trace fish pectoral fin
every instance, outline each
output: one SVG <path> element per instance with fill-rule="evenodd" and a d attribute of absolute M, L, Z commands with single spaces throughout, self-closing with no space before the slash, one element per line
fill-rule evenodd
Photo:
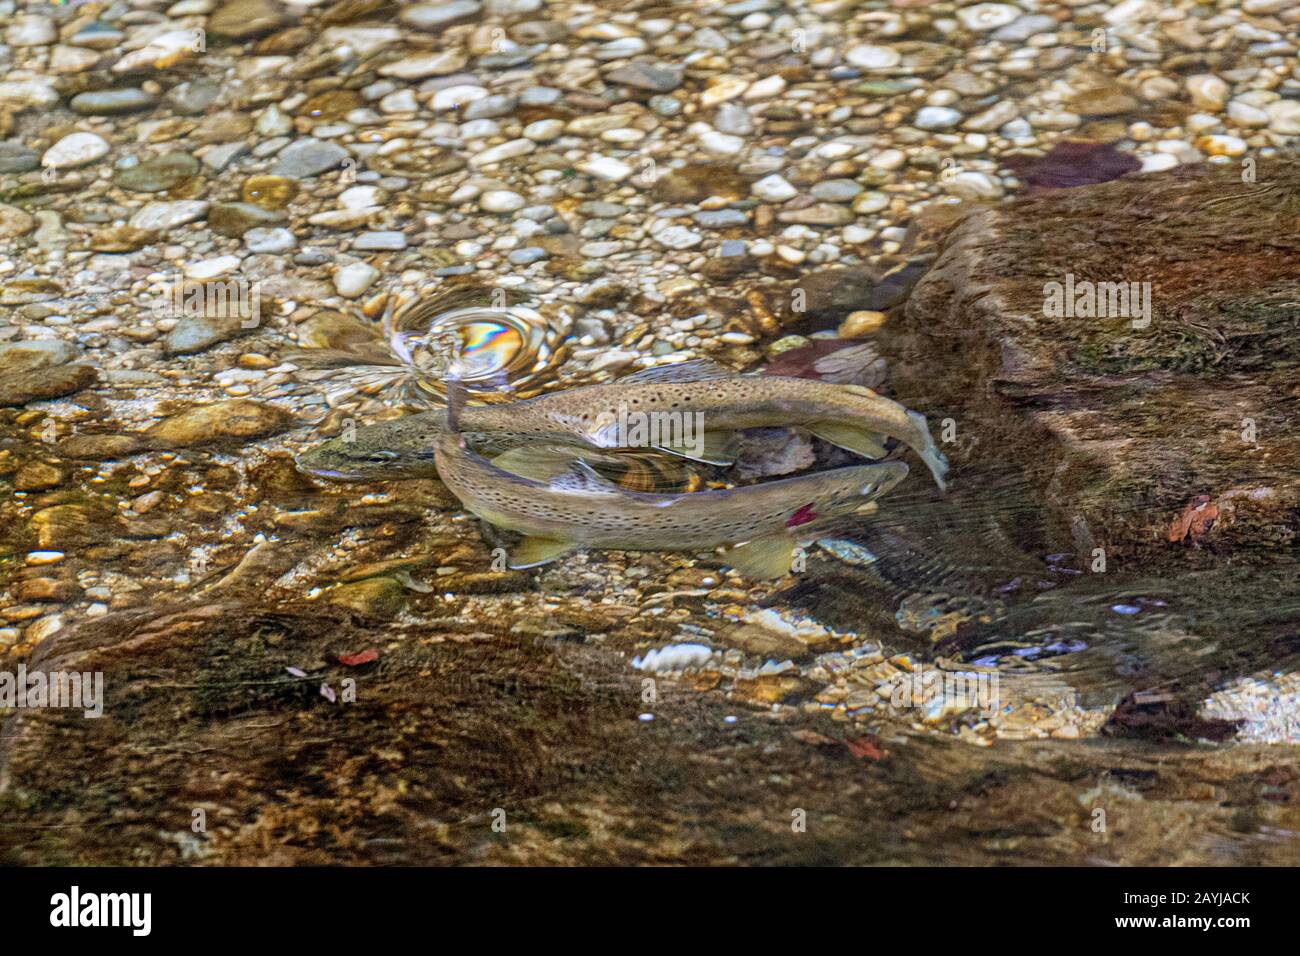
<path fill-rule="evenodd" d="M 683 362 L 657 366 L 641 370 L 618 379 L 619 383 L 680 383 L 716 380 L 736 377 L 737 373 L 717 363 L 707 359 L 696 359 Z"/>
<path fill-rule="evenodd" d="M 516 475 L 538 481 L 549 481 L 565 471 L 573 460 L 571 456 L 563 456 L 553 452 L 540 454 L 536 449 L 526 449 L 521 447 L 512 449 L 492 458 L 492 465 Z"/>
<path fill-rule="evenodd" d="M 872 459 L 881 459 L 888 453 L 883 444 L 886 436 L 868 431 L 850 424 L 834 421 L 819 421 L 806 426 L 807 430 L 817 437 L 835 445 Z"/>
<path fill-rule="evenodd" d="M 662 444 L 651 446 L 656 449 L 682 458 L 720 466 L 729 466 L 734 464 L 738 454 L 735 433 L 727 431 L 703 431 L 700 442 L 688 444 L 684 443 Z"/>
<path fill-rule="evenodd" d="M 576 447 L 565 449 L 536 445 L 517 447 L 504 452 L 491 459 L 493 465 L 511 473 L 537 481 L 548 482 L 565 474 L 579 458 L 581 452 Z"/>
<path fill-rule="evenodd" d="M 789 535 L 783 533 L 760 537 L 728 549 L 723 556 L 724 562 L 747 578 L 758 580 L 768 580 L 792 573 L 796 544 Z"/>
<path fill-rule="evenodd" d="M 509 549 L 507 555 L 507 564 L 512 569 L 523 569 L 543 565 L 553 561 L 576 548 L 576 542 L 568 540 L 525 536 L 520 543 Z"/>
<path fill-rule="evenodd" d="M 578 492 L 593 495 L 609 495 L 618 492 L 617 485 L 600 474 L 585 462 L 578 460 L 571 460 L 563 472 L 551 478 L 548 484 L 551 489 L 558 491 Z"/>

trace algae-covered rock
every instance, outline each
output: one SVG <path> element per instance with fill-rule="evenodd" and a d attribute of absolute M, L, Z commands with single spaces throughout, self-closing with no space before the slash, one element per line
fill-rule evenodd
<path fill-rule="evenodd" d="M 288 412 L 271 405 L 249 400 L 233 400 L 197 406 L 163 420 L 148 430 L 144 436 L 150 447 L 158 449 L 187 447 L 229 440 L 249 441 L 282 431 L 292 426 L 294 419 Z"/>
<path fill-rule="evenodd" d="M 925 405 L 951 414 L 957 437 L 945 449 L 955 462 L 955 481 L 975 461 L 1010 460 L 1023 467 L 1062 547 L 1091 555 L 1096 548 L 1121 559 L 1179 562 L 1194 550 L 1265 557 L 1274 548 L 1293 545 L 1300 533 L 1300 333 L 1295 306 L 1300 293 L 1300 164 L 1274 161 L 1258 168 L 1258 182 L 1243 183 L 1240 169 L 1203 166 L 1048 193 L 969 215 L 946 238 L 941 254 L 908 301 L 900 392 L 926 396 Z"/>
<path fill-rule="evenodd" d="M 34 401 L 56 398 L 75 393 L 95 383 L 98 378 L 98 371 L 90 365 L 74 364 L 35 369 L 5 376 L 0 381 L 0 406 L 18 406 Z"/>
<path fill-rule="evenodd" d="M 331 590 L 327 599 L 330 604 L 356 611 L 366 616 L 384 619 L 396 616 L 406 604 L 410 594 L 405 585 L 394 577 L 380 576 L 341 585 Z"/>

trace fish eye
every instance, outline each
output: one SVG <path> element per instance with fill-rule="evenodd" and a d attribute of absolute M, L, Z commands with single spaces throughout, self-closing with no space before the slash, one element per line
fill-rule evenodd
<path fill-rule="evenodd" d="M 398 453 L 388 450 L 382 450 L 371 453 L 367 460 L 373 463 L 381 463 L 398 457 Z"/>

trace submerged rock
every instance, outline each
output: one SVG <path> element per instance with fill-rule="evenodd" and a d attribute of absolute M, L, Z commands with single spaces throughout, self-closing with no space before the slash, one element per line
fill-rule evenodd
<path fill-rule="evenodd" d="M 56 398 L 75 393 L 95 383 L 98 378 L 98 371 L 92 366 L 77 364 L 34 369 L 6 376 L 0 379 L 0 406 L 17 406 L 40 400 Z"/>
<path fill-rule="evenodd" d="M 121 188 L 136 192 L 159 192 L 174 188 L 197 174 L 200 168 L 199 161 L 186 153 L 174 152 L 149 159 L 134 166 L 118 170 L 113 177 L 114 183 Z"/>
<path fill-rule="evenodd" d="M 949 235 L 939 259 L 916 287 L 906 309 L 906 361 L 894 369 L 902 396 L 910 389 L 927 395 L 927 406 L 950 408 L 958 439 L 943 450 L 954 459 L 956 476 L 981 457 L 1022 466 L 1063 549 L 1080 553 L 1090 564 L 1102 552 L 1112 560 L 1178 563 L 1208 552 L 1267 560 L 1274 549 L 1294 546 L 1300 535 L 1300 392 L 1296 384 L 1300 339 L 1293 306 L 1300 293 L 1300 237 L 1295 228 L 1300 164 L 1273 162 L 1255 185 L 1241 182 L 1239 170 L 1199 166 L 1046 195 L 971 214 Z M 1183 533 L 1189 506 L 1215 519 L 1197 524 L 1198 534 Z"/>
<path fill-rule="evenodd" d="M 192 407 L 164 419 L 143 432 L 123 434 L 98 434 L 74 436 L 58 444 L 57 451 L 61 457 L 77 460 L 107 460 L 125 457 L 149 450 L 163 450 L 223 444 L 242 444 L 284 431 L 297 423 L 293 415 L 275 406 L 247 399 L 237 399 Z"/>
<path fill-rule="evenodd" d="M 234 439 L 249 441 L 283 431 L 294 424 L 294 416 L 274 406 L 250 400 L 232 400 L 194 407 L 164 420 L 146 431 L 144 437 L 151 448 L 160 449 L 195 446 Z"/>
<path fill-rule="evenodd" d="M 230 339 L 256 326 L 238 316 L 194 315 L 182 317 L 175 326 L 164 338 L 164 348 L 171 354 L 189 354 L 199 352 L 213 345 Z"/>

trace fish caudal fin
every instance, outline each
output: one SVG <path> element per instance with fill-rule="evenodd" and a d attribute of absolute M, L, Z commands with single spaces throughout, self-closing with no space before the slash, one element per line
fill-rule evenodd
<path fill-rule="evenodd" d="M 774 534 L 757 538 L 728 549 L 723 557 L 725 563 L 746 577 L 755 580 L 767 580 L 781 577 L 792 572 L 795 550 L 795 542 L 788 534 Z"/>
<path fill-rule="evenodd" d="M 662 444 L 650 446 L 658 450 L 690 460 L 721 466 L 729 466 L 734 464 L 738 454 L 734 432 L 704 431 L 699 443 Z"/>
<path fill-rule="evenodd" d="M 527 536 L 518 544 L 508 550 L 507 564 L 512 569 L 524 569 L 543 565 L 553 561 L 576 548 L 576 542 L 566 540 Z"/>
<path fill-rule="evenodd" d="M 883 443 L 886 436 L 870 432 L 852 425 L 835 421 L 819 421 L 806 426 L 807 430 L 817 437 L 835 445 L 872 459 L 879 459 L 888 455 Z"/>
<path fill-rule="evenodd" d="M 942 491 L 947 489 L 944 479 L 949 467 L 946 457 L 939 451 L 932 438 L 927 421 L 921 413 L 914 411 L 907 411 L 908 417 L 915 425 L 922 439 L 923 443 L 915 449 L 919 455 L 929 468 L 936 482 Z"/>

